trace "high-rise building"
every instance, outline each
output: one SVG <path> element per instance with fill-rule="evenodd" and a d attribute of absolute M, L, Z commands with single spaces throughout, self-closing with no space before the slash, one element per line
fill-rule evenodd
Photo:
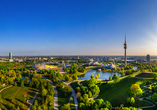
<path fill-rule="evenodd" d="M 125 38 L 124 49 L 125 53 L 124 51 L 125 55 L 125 59 L 124 62 L 125 60 L 125 65 L 127 65 L 127 61 L 126 52 L 127 46 L 126 39 L 126 35 L 125 33 Z"/>
<path fill-rule="evenodd" d="M 10 51 L 9 55 L 9 59 L 12 59 L 12 53 Z"/>
<path fill-rule="evenodd" d="M 150 55 L 148 53 L 146 57 L 147 62 L 150 61 Z"/>

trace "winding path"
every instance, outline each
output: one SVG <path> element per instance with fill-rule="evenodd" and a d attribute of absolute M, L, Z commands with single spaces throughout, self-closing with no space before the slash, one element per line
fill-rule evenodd
<path fill-rule="evenodd" d="M 54 96 L 54 110 L 58 110 L 58 98 L 57 89 L 54 83 L 52 83 L 52 81 L 44 77 L 43 78 L 50 82 L 54 89 L 54 93 L 55 91 Z"/>
<path fill-rule="evenodd" d="M 140 107 L 138 108 L 151 108 L 157 106 L 155 104 L 149 101 L 145 100 L 142 99 L 144 98 L 139 98 L 139 100 L 147 102 L 151 104 L 152 104 L 152 106 L 148 106 Z"/>
<path fill-rule="evenodd" d="M 10 86 L 4 88 L 0 90 L 0 93 L 4 90 L 13 86 L 14 85 L 10 85 Z"/>

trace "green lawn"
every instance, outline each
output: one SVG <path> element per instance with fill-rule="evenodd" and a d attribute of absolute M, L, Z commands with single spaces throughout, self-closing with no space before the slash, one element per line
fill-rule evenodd
<path fill-rule="evenodd" d="M 114 84 L 113 82 L 106 84 L 102 84 L 100 87 L 100 93 L 98 97 L 96 98 L 101 98 L 105 100 L 106 102 L 106 100 L 110 101 L 113 106 L 113 107 L 120 106 L 122 104 L 124 104 L 124 106 L 129 106 L 126 102 L 127 98 L 131 96 L 128 95 L 128 93 L 132 84 L 138 83 L 139 84 L 143 84 L 141 83 L 145 80 L 134 78 L 129 78 L 128 77 L 121 79 L 118 83 Z M 145 106 L 149 106 L 152 105 L 148 103 L 143 101 L 139 101 L 137 98 L 136 101 L 134 105 L 132 106 L 139 107 Z"/>
<path fill-rule="evenodd" d="M 87 71 L 85 69 L 85 72 L 81 72 L 73 73 L 61 73 L 64 75 L 73 75 L 71 76 L 76 75 L 82 75 L 86 73 Z"/>
<path fill-rule="evenodd" d="M 73 82 L 70 84 L 74 90 L 75 92 L 76 94 L 77 92 L 76 88 L 79 87 L 78 82 L 78 81 L 74 81 L 76 82 Z"/>
<path fill-rule="evenodd" d="M 13 86 L 9 88 L 2 91 L 1 94 L 1 95 L 4 100 L 3 101 L 3 105 L 7 105 L 7 103 L 10 103 L 9 99 L 14 99 L 22 103 L 23 103 L 25 93 L 26 95 L 27 93 L 26 100 L 28 99 L 32 99 L 34 96 L 37 90 L 38 89 L 27 87 L 21 87 L 17 86 Z M 29 104 L 28 106 L 26 103 L 24 104 L 25 108 L 28 108 Z"/>
<path fill-rule="evenodd" d="M 83 80 L 85 81 L 81 81 L 80 84 L 84 85 L 82 86 L 87 86 L 87 80 Z"/>
<path fill-rule="evenodd" d="M 61 90 L 57 90 L 58 94 L 58 107 L 59 109 L 65 104 L 69 103 L 70 95 L 69 97 L 65 97 L 63 91 Z"/>

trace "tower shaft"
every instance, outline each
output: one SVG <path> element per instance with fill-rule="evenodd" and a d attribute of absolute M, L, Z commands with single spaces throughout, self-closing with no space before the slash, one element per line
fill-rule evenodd
<path fill-rule="evenodd" d="M 126 54 L 126 50 L 125 48 L 125 65 L 127 65 L 127 60 L 126 62 L 127 59 Z"/>
<path fill-rule="evenodd" d="M 124 51 L 125 55 L 125 65 L 127 65 L 127 61 L 126 52 L 127 47 L 126 38 L 126 33 L 125 36 L 125 41 L 124 45 L 125 53 Z"/>

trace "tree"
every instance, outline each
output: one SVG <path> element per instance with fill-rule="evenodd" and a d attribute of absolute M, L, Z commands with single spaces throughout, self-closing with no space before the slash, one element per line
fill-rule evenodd
<path fill-rule="evenodd" d="M 81 92 L 81 91 L 80 87 L 76 87 L 77 92 Z"/>
<path fill-rule="evenodd" d="M 94 75 L 92 73 L 91 78 L 94 78 Z"/>
<path fill-rule="evenodd" d="M 112 79 L 115 81 L 113 82 L 118 82 L 119 80 L 119 76 L 114 76 Z"/>
<path fill-rule="evenodd" d="M 76 97 L 79 99 L 81 97 L 81 93 L 79 92 L 77 92 Z"/>
<path fill-rule="evenodd" d="M 88 94 L 84 94 L 83 97 L 83 103 L 84 101 L 85 105 L 88 100 Z"/>
<path fill-rule="evenodd" d="M 157 80 L 157 73 L 153 73 L 152 78 L 153 76 L 153 79 Z"/>
<path fill-rule="evenodd" d="M 3 103 L 3 101 L 0 93 L 0 103 Z"/>
<path fill-rule="evenodd" d="M 18 105 L 17 110 L 20 110 L 20 107 Z"/>
<path fill-rule="evenodd" d="M 142 96 L 143 94 L 143 93 L 142 89 L 138 89 L 137 92 L 136 96 L 137 95 L 138 96 Z"/>
<path fill-rule="evenodd" d="M 17 86 L 17 83 L 15 81 L 14 86 Z"/>
<path fill-rule="evenodd" d="M 112 110 L 112 106 L 110 102 L 108 101 L 105 102 L 105 107 L 109 109 L 110 110 Z"/>
<path fill-rule="evenodd" d="M 78 78 L 78 76 L 76 75 L 74 75 L 74 80 L 77 80 Z"/>
<path fill-rule="evenodd" d="M 91 98 L 92 96 L 92 92 L 90 90 L 88 93 L 88 97 Z"/>
<path fill-rule="evenodd" d="M 81 104 L 80 102 L 78 106 L 79 110 L 86 110 L 86 108 L 85 104 L 81 102 Z"/>
<path fill-rule="evenodd" d="M 152 100 L 153 102 L 157 101 L 157 93 L 154 93 L 152 96 Z"/>
<path fill-rule="evenodd" d="M 22 81 L 21 83 L 21 87 L 24 87 L 24 82 Z"/>
<path fill-rule="evenodd" d="M 44 72 L 44 75 L 47 75 L 47 72 Z"/>
<path fill-rule="evenodd" d="M 35 100 L 34 104 L 37 108 L 38 104 L 38 102 L 39 101 Z"/>
<path fill-rule="evenodd" d="M 41 106 L 39 106 L 38 105 L 37 110 L 42 110 Z"/>
<path fill-rule="evenodd" d="M 141 95 L 142 94 L 142 90 L 138 84 L 132 84 L 131 88 L 130 88 L 132 93 L 135 95 Z"/>
<path fill-rule="evenodd" d="M 64 68 L 64 71 L 67 72 L 70 70 L 68 68 Z"/>
<path fill-rule="evenodd" d="M 64 107 L 63 105 L 62 110 L 71 110 L 70 107 L 70 105 L 68 104 L 64 104 Z"/>
<path fill-rule="evenodd" d="M 102 99 L 96 99 L 94 104 L 93 105 L 95 109 L 99 109 L 103 107 L 104 107 L 104 100 Z"/>
<path fill-rule="evenodd" d="M 131 99 L 130 100 L 130 96 L 129 99 L 128 97 L 126 102 L 129 104 Z"/>
<path fill-rule="evenodd" d="M 42 89 L 42 96 L 46 96 L 47 92 L 47 90 L 46 89 Z"/>
<path fill-rule="evenodd" d="M 29 84 L 29 87 L 32 87 L 32 80 Z"/>
<path fill-rule="evenodd" d="M 0 88 L 2 88 L 2 85 L 0 83 Z"/>
<path fill-rule="evenodd" d="M 112 79 L 111 75 L 109 78 L 110 82 Z"/>
<path fill-rule="evenodd" d="M 34 104 L 31 108 L 31 110 L 36 110 L 36 106 Z"/>
<path fill-rule="evenodd" d="M 135 101 L 134 97 L 131 97 L 130 102 L 131 106 L 132 105 L 136 102 Z"/>
<path fill-rule="evenodd" d="M 28 83 L 29 77 L 25 77 L 25 82 Z"/>

